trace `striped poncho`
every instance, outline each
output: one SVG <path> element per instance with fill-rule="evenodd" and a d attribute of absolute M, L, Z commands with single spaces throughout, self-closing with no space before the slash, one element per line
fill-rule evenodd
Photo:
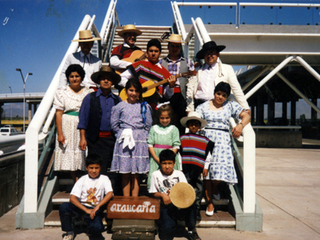
<path fill-rule="evenodd" d="M 214 147 L 214 143 L 207 138 L 207 137 L 196 134 L 188 133 L 189 134 L 182 135 L 180 138 L 181 145 L 180 149 L 181 149 L 182 164 L 192 164 L 201 168 L 206 168 L 205 163 L 206 162 L 206 166 L 210 163 L 206 161 L 206 159 L 209 152 L 212 156 L 212 152 Z"/>

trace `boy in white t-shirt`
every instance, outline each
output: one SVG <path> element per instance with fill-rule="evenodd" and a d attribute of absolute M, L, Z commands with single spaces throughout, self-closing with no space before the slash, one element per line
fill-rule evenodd
<path fill-rule="evenodd" d="M 84 216 L 84 220 L 87 222 L 89 235 L 89 240 L 103 240 L 102 232 L 104 231 L 104 226 L 102 222 L 103 214 L 106 204 L 113 196 L 113 191 L 111 183 L 108 177 L 104 175 L 100 175 L 101 166 L 102 162 L 100 156 L 95 154 L 89 154 L 86 159 L 86 167 L 88 174 L 81 177 L 75 184 L 70 194 L 70 202 L 66 202 L 61 205 L 59 209 L 59 213 L 60 217 L 62 230 L 66 232 L 63 236 L 63 240 L 70 240 L 74 239 L 74 235 L 72 223 L 72 218 L 77 215 Z"/>
<path fill-rule="evenodd" d="M 175 184 L 179 182 L 183 182 L 187 183 L 185 175 L 180 171 L 172 169 L 175 163 L 175 154 L 172 150 L 166 149 L 161 152 L 159 156 L 160 162 L 160 169 L 156 171 L 152 174 L 149 192 L 153 197 L 161 198 L 160 216 L 159 223 L 159 238 L 162 240 L 172 240 L 175 233 L 180 232 L 181 228 L 177 224 L 177 219 L 184 217 L 186 224 L 188 228 L 188 232 L 183 235 L 190 240 L 201 240 L 198 235 L 196 231 L 196 205 L 195 203 L 187 209 L 177 209 L 171 202 L 169 195 L 171 189 Z M 186 231 L 183 227 L 184 232 Z"/>

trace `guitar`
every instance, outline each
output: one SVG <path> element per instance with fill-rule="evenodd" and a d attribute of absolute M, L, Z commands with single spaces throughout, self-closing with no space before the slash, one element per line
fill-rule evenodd
<path fill-rule="evenodd" d="M 146 58 L 146 53 L 145 53 L 141 50 L 136 50 L 131 53 L 130 57 L 122 59 L 120 60 L 132 63 L 143 60 Z M 163 42 L 163 40 L 168 38 L 170 34 L 169 32 L 166 32 L 162 34 L 162 35 L 158 40 L 161 42 Z M 122 73 L 127 69 L 116 69 L 115 72 L 120 75 Z"/>
<path fill-rule="evenodd" d="M 130 57 L 122 59 L 120 60 L 132 63 L 143 60 L 146 58 L 146 54 L 141 50 L 136 50 L 131 53 Z M 120 75 L 122 73 L 127 69 L 118 69 L 114 71 L 116 72 L 116 73 Z"/>
<path fill-rule="evenodd" d="M 142 96 L 144 98 L 146 98 L 152 96 L 155 92 L 157 87 L 164 84 L 168 82 L 168 79 L 164 79 L 164 80 L 155 83 L 155 82 L 150 80 L 143 83 L 142 86 L 143 91 Z M 175 75 L 176 78 L 183 77 L 195 76 L 197 73 L 197 71 L 193 70 L 195 71 L 190 71 L 182 73 Z M 119 95 L 119 96 L 122 100 L 126 100 L 127 99 L 127 95 L 125 89 L 126 88 L 122 89 Z"/>

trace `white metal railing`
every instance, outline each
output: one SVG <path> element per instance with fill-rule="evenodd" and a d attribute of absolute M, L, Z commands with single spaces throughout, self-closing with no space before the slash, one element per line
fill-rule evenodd
<path fill-rule="evenodd" d="M 246 7 L 284 7 L 289 8 L 287 7 L 306 8 L 319 8 L 320 4 L 302 3 L 266 3 L 244 2 L 238 2 L 240 3 L 232 2 L 179 2 L 173 1 L 175 2 L 171 2 L 175 22 L 179 33 L 183 36 L 184 40 L 187 34 L 184 27 L 181 15 L 178 7 L 197 6 L 220 7 L 235 7 L 235 17 L 234 15 L 235 22 L 235 26 L 238 28 L 241 24 L 241 8 Z"/>
<path fill-rule="evenodd" d="M 175 0 L 174 2 L 171 2 L 172 9 L 175 23 L 179 34 L 182 35 L 182 39 L 185 40 L 187 35 L 183 22 L 180 12 L 179 7 L 179 2 L 178 4 Z"/>
<path fill-rule="evenodd" d="M 113 23 L 117 22 L 117 25 L 120 25 L 119 21 L 117 18 L 116 11 L 115 7 L 116 7 L 117 0 L 111 0 L 102 26 L 101 29 L 100 33 L 101 35 L 101 43 L 102 45 L 106 44 L 107 40 L 108 37 L 112 27 Z"/>
<path fill-rule="evenodd" d="M 289 56 L 285 59 L 257 84 L 249 91 L 245 94 L 246 99 L 248 99 L 264 85 L 275 75 L 278 75 L 280 79 L 285 82 L 288 86 L 310 105 L 316 112 L 320 113 L 320 109 L 311 101 L 297 88 L 279 72 L 284 67 L 289 63 L 293 61 L 297 61 L 298 62 L 308 71 L 320 82 L 320 75 L 304 60 L 299 56 Z M 250 81 L 249 84 L 251 85 L 254 81 Z M 247 88 L 250 85 L 246 85 Z"/>
<path fill-rule="evenodd" d="M 243 202 L 243 213 L 255 213 L 256 206 L 255 185 L 255 146 L 256 148 L 255 133 L 250 123 L 243 130 L 242 137 L 243 135 Z M 194 51 L 197 52 L 202 46 L 206 42 L 210 41 L 211 39 L 200 17 L 195 20 L 195 22 L 192 18 L 192 28 L 188 34 L 184 33 L 184 25 L 179 11 L 178 6 L 197 6 L 201 5 L 214 6 L 236 6 L 236 3 L 179 3 L 173 2 L 172 6 L 174 13 L 174 18 L 177 28 L 179 32 L 182 36 L 184 41 L 185 41 L 189 44 L 192 34 L 195 34 L 195 44 Z M 231 124 L 235 125 L 234 121 L 231 121 Z M 242 139 L 238 139 L 241 141 Z"/>
<path fill-rule="evenodd" d="M 38 177 L 38 148 L 39 138 L 44 139 L 48 133 L 48 129 L 54 117 L 55 110 L 51 108 L 54 97 L 56 91 L 58 87 L 61 72 L 66 60 L 67 56 L 72 53 L 76 52 L 78 47 L 78 43 L 72 42 L 69 47 L 45 94 L 26 132 L 26 140 L 25 163 L 25 176 L 24 209 L 24 213 L 36 213 L 37 209 Z M 86 30 L 90 26 L 94 26 L 92 21 L 95 17 L 91 18 L 89 15 L 86 15 L 83 20 L 78 29 L 73 39 L 78 39 L 78 32 L 81 30 Z M 46 123 L 40 135 L 39 134 L 44 122 Z"/>
<path fill-rule="evenodd" d="M 239 26 L 241 22 L 240 19 L 241 13 L 240 15 L 241 9 L 241 7 L 300 7 L 300 8 L 304 7 L 315 8 L 319 8 L 320 6 L 320 4 L 299 3 L 256 3 L 250 2 L 252 3 L 246 2 L 240 2 L 239 5 L 238 21 L 237 26 Z"/>

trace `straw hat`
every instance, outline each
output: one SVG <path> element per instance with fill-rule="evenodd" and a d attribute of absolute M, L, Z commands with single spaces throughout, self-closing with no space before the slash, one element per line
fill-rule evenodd
<path fill-rule="evenodd" d="M 201 59 L 203 59 L 206 51 L 213 49 L 214 49 L 218 52 L 220 52 L 226 48 L 226 46 L 222 45 L 215 45 L 217 44 L 213 41 L 208 41 L 210 42 L 207 42 L 203 45 L 201 50 L 197 53 L 196 58 Z"/>
<path fill-rule="evenodd" d="M 194 202 L 196 198 L 195 190 L 193 188 L 190 184 L 183 182 L 179 182 L 172 187 L 170 191 L 170 199 L 173 205 L 179 208 L 187 208 L 191 206 Z"/>
<path fill-rule="evenodd" d="M 130 24 L 126 25 L 125 25 L 122 30 L 118 32 L 118 35 L 122 37 L 124 37 L 124 33 L 131 32 L 136 33 L 137 35 L 137 36 L 142 34 L 143 33 L 134 26 L 136 25 Z"/>
<path fill-rule="evenodd" d="M 115 85 L 119 83 L 121 79 L 120 75 L 119 75 L 116 73 L 114 71 L 110 66 L 103 66 L 99 71 L 92 74 L 91 77 L 92 81 L 96 83 L 96 84 L 100 84 L 100 76 L 103 74 L 107 74 L 108 78 L 110 76 L 111 79 L 110 79 L 113 83 Z"/>
<path fill-rule="evenodd" d="M 188 116 L 181 118 L 180 122 L 183 127 L 187 127 L 187 122 L 190 120 L 197 120 L 201 123 L 201 127 L 200 127 L 201 129 L 205 127 L 207 125 L 207 121 L 201 118 L 199 114 L 196 112 L 190 112 L 188 115 Z"/>
<path fill-rule="evenodd" d="M 182 41 L 182 36 L 178 34 L 171 34 L 169 38 L 167 39 L 165 39 L 165 41 L 175 43 L 184 43 L 186 42 Z"/>
<path fill-rule="evenodd" d="M 92 33 L 91 35 L 91 30 L 81 30 L 83 31 L 79 31 L 79 39 L 73 40 L 70 42 L 90 42 L 98 40 L 101 40 L 101 38 L 93 38 Z"/>

